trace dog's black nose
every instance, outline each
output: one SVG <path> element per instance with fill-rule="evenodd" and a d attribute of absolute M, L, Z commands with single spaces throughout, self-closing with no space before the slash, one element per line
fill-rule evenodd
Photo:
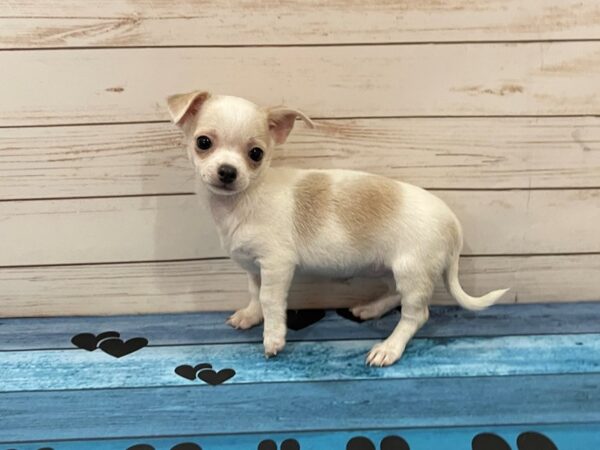
<path fill-rule="evenodd" d="M 236 180 L 237 172 L 236 168 L 232 166 L 227 164 L 222 164 L 218 169 L 218 174 L 220 181 L 225 184 L 229 184 Z"/>

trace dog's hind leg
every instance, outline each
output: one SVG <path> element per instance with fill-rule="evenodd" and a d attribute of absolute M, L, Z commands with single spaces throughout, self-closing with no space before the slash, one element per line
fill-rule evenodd
<path fill-rule="evenodd" d="M 402 355 L 408 342 L 429 318 L 428 303 L 434 288 L 433 278 L 420 267 L 408 266 L 402 264 L 394 268 L 394 276 L 396 280 L 398 290 L 402 296 L 401 302 L 402 306 L 400 321 L 390 336 L 385 340 L 375 345 L 367 356 L 367 364 L 374 366 L 388 366 L 396 362 Z"/>
<path fill-rule="evenodd" d="M 384 295 L 372 301 L 352 307 L 350 310 L 354 316 L 362 320 L 377 319 L 401 304 L 401 297 L 397 290 L 395 281 L 391 278 L 385 278 L 384 281 L 386 282 L 388 289 Z"/>
<path fill-rule="evenodd" d="M 237 311 L 227 319 L 227 324 L 237 329 L 248 329 L 261 323 L 263 319 L 263 314 L 259 299 L 260 281 L 260 274 L 248 273 L 250 300 L 249 304 L 244 308 Z"/>

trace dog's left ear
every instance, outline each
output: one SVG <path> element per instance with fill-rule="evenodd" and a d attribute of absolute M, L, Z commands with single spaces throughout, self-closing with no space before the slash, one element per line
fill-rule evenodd
<path fill-rule="evenodd" d="M 309 128 L 314 128 L 314 124 L 310 118 L 301 111 L 283 106 L 267 108 L 269 132 L 277 145 L 283 144 L 286 140 L 293 127 L 297 117 L 301 118 Z"/>
<path fill-rule="evenodd" d="M 167 100 L 168 109 L 172 120 L 177 126 L 182 127 L 185 123 L 187 121 L 198 113 L 201 108 L 203 103 L 211 96 L 207 91 L 195 91 L 190 93 L 176 94 L 168 97 Z"/>

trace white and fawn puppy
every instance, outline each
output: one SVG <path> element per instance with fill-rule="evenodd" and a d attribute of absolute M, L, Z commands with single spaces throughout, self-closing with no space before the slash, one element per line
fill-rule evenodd
<path fill-rule="evenodd" d="M 267 356 L 274 356 L 284 348 L 286 335 L 286 298 L 295 271 L 345 278 L 355 276 L 388 276 L 390 291 L 381 298 L 352 308 L 353 314 L 363 319 L 377 318 L 401 304 L 401 319 L 392 334 L 385 340 L 375 345 L 367 357 L 367 363 L 374 366 L 389 366 L 401 357 L 407 343 L 428 318 L 428 303 L 437 280 L 443 275 L 448 291 L 464 307 L 477 310 L 494 304 L 507 290 L 497 290 L 480 297 L 472 297 L 464 292 L 458 281 L 458 263 L 462 245 L 461 226 L 452 211 L 440 199 L 418 187 L 368 173 L 344 170 L 305 170 L 269 167 L 276 146 L 284 143 L 298 117 L 312 128 L 313 122 L 300 111 L 285 107 L 262 108 L 242 98 L 197 92 L 169 96 L 168 106 L 173 122 L 181 128 L 189 142 L 188 153 L 195 169 L 200 190 L 205 192 L 224 248 L 248 274 L 250 303 L 230 316 L 228 323 L 235 328 L 247 329 L 264 321 L 264 351 Z"/>

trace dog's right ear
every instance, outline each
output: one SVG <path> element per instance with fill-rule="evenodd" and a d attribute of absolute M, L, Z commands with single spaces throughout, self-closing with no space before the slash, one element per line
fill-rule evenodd
<path fill-rule="evenodd" d="M 167 100 L 168 109 L 173 123 L 180 127 L 181 127 L 191 118 L 199 112 L 204 102 L 210 97 L 210 93 L 203 91 L 195 91 L 190 93 L 176 94 L 168 97 Z"/>
<path fill-rule="evenodd" d="M 314 128 L 315 126 L 311 119 L 305 114 L 299 110 L 283 106 L 279 106 L 275 107 L 267 108 L 267 116 L 269 131 L 272 137 L 277 145 L 283 144 L 286 140 L 293 127 L 297 117 L 301 118 L 309 128 Z"/>

